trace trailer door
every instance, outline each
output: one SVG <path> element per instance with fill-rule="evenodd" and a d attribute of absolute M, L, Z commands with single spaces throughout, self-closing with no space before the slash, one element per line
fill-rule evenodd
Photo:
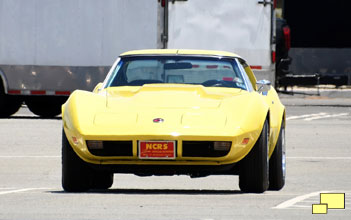
<path fill-rule="evenodd" d="M 237 53 L 246 59 L 250 65 L 261 72 L 268 72 L 263 76 L 256 72 L 257 78 L 266 78 L 274 82 L 274 68 L 272 64 L 272 52 L 274 48 L 272 45 L 272 23 L 272 9 L 271 2 L 266 1 L 250 0 L 190 0 L 186 1 L 170 1 L 168 6 L 169 10 L 168 21 L 168 48 L 200 49 L 223 50 Z"/>

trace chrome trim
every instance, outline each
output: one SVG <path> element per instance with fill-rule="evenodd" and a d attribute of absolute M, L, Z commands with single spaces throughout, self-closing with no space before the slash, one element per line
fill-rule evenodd
<path fill-rule="evenodd" d="M 114 62 L 112 66 L 109 70 L 107 76 L 105 78 L 101 87 L 101 89 L 106 88 L 107 84 L 108 84 L 109 80 L 112 76 L 111 75 L 113 74 L 116 67 L 120 61 L 121 59 L 121 57 L 118 57 L 115 62 Z M 114 75 L 113 78 L 115 77 Z"/>
<path fill-rule="evenodd" d="M 266 96 L 268 95 L 268 92 L 271 88 L 271 82 L 268 80 L 260 80 L 256 82 L 256 83 L 258 87 L 257 91 L 263 95 Z"/>
<path fill-rule="evenodd" d="M 246 90 L 250 92 L 254 91 L 254 90 L 251 83 L 250 82 L 250 87 L 248 83 L 249 81 L 249 79 L 247 75 L 245 70 L 244 69 L 242 65 L 239 61 L 238 59 L 235 59 L 236 64 L 240 70 L 242 77 L 245 83 Z"/>

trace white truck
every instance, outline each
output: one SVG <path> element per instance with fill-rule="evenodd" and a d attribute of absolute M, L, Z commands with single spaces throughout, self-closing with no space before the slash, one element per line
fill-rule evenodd
<path fill-rule="evenodd" d="M 33 113 L 43 117 L 52 117 L 60 114 L 62 104 L 74 89 L 92 90 L 96 84 L 104 79 L 110 66 L 119 54 L 125 51 L 135 49 L 160 48 L 209 49 L 230 51 L 242 55 L 250 64 L 259 79 L 265 78 L 274 83 L 275 71 L 275 36 L 274 2 L 265 0 L 115 0 L 0 0 L 0 117 L 8 117 L 16 112 L 24 102 Z"/>

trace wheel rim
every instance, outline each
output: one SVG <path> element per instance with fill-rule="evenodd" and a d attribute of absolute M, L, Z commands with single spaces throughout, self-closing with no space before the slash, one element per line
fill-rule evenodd
<path fill-rule="evenodd" d="M 283 178 L 285 178 L 286 172 L 286 145 L 285 132 L 285 128 L 282 127 L 282 134 L 281 132 L 282 138 L 281 136 L 282 140 L 282 166 Z"/>
<path fill-rule="evenodd" d="M 266 132 L 266 145 L 267 153 L 266 158 L 267 162 L 266 160 L 267 168 L 267 176 L 269 176 L 269 136 L 270 138 L 269 133 L 269 125 Z"/>

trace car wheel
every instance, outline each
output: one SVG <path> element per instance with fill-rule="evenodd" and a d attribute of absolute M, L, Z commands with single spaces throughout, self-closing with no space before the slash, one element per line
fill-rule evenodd
<path fill-rule="evenodd" d="M 270 159 L 269 172 L 269 190 L 278 190 L 282 189 L 285 183 L 286 165 L 286 159 L 285 150 L 286 146 L 285 137 L 285 128 L 283 123 L 280 130 L 280 132 L 279 137 L 274 151 Z"/>
<path fill-rule="evenodd" d="M 241 168 L 239 176 L 239 186 L 241 190 L 245 192 L 256 193 L 262 193 L 267 190 L 269 183 L 269 171 L 268 150 L 268 146 L 269 128 L 268 121 L 266 120 L 263 127 L 261 134 L 253 148 L 249 153 L 243 160 L 241 164 Z"/>
<path fill-rule="evenodd" d="M 111 173 L 97 173 L 93 175 L 92 179 L 91 188 L 94 189 L 107 189 L 111 187 L 113 183 L 113 174 Z"/>
<path fill-rule="evenodd" d="M 90 181 L 91 169 L 86 165 L 84 161 L 79 158 L 70 145 L 63 130 L 62 130 L 62 186 L 65 191 L 70 192 L 83 192 L 89 190 L 90 186 Z"/>

